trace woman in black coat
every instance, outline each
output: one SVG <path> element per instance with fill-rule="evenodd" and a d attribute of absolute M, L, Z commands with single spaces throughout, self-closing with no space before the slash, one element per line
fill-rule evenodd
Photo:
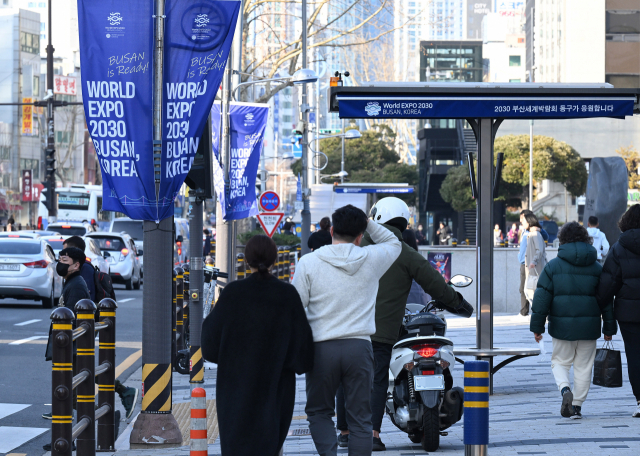
<path fill-rule="evenodd" d="M 217 364 L 216 401 L 222 456 L 276 456 L 284 443 L 291 423 L 295 400 L 296 375 L 308 372 L 313 368 L 313 337 L 299 295 L 294 287 L 277 279 L 269 271 L 277 257 L 277 246 L 268 236 L 258 235 L 248 241 L 245 250 L 245 258 L 252 272 L 248 278 L 228 284 L 223 290 L 215 306 L 203 324 L 201 345 L 204 359 Z"/>
<path fill-rule="evenodd" d="M 619 227 L 622 232 L 619 239 L 609 251 L 604 264 L 597 292 L 598 304 L 602 310 L 613 301 L 614 305 L 614 314 L 619 326 L 624 343 L 628 366 L 629 379 L 637 402 L 637 407 L 632 417 L 640 417 L 640 204 L 634 204 L 622 217 L 619 222 Z"/>

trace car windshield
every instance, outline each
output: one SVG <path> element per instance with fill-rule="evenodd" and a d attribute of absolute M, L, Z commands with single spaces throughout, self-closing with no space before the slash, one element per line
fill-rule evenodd
<path fill-rule="evenodd" d="M 38 242 L 23 242 L 19 241 L 9 240 L 0 239 L 0 255 L 32 255 L 37 254 L 41 252 L 41 244 Z"/>
<path fill-rule="evenodd" d="M 60 252 L 59 251 L 63 249 L 63 244 L 65 240 L 63 239 L 46 239 L 46 241 L 52 248 L 56 254 Z"/>
<path fill-rule="evenodd" d="M 83 226 L 80 227 L 67 225 L 53 226 L 49 225 L 48 228 L 51 231 L 56 232 L 63 235 L 73 236 L 75 235 L 80 236 L 84 236 L 87 232 L 86 228 Z"/>
<path fill-rule="evenodd" d="M 119 233 L 121 232 L 125 232 L 131 236 L 134 240 L 143 241 L 143 222 L 130 220 L 118 221 L 117 220 L 113 222 L 111 231 Z"/>
<path fill-rule="evenodd" d="M 91 238 L 96 240 L 101 250 L 112 251 L 120 251 L 127 246 L 125 244 L 120 238 L 112 237 L 98 237 L 92 236 Z"/>

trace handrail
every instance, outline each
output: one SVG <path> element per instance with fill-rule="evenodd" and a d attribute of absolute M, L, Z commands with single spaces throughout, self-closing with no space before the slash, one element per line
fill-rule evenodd
<path fill-rule="evenodd" d="M 103 405 L 95 411 L 95 419 L 97 420 L 106 414 L 111 410 L 111 406 L 109 404 L 105 404 Z"/>
<path fill-rule="evenodd" d="M 100 322 L 95 324 L 95 332 L 97 332 L 101 330 L 109 328 L 109 323 L 104 322 Z"/>
<path fill-rule="evenodd" d="M 72 436 L 72 440 L 76 440 L 77 438 L 91 423 L 90 419 L 86 417 L 83 417 L 74 427 L 73 425 Z"/>
<path fill-rule="evenodd" d="M 110 363 L 108 362 L 104 362 L 99 365 L 99 366 L 95 368 L 94 376 L 96 377 L 106 372 L 112 367 Z"/>
<path fill-rule="evenodd" d="M 89 371 L 84 370 L 75 376 L 74 376 L 72 380 L 72 389 L 74 389 L 83 382 L 88 379 L 90 375 Z"/>
<path fill-rule="evenodd" d="M 87 330 L 85 325 L 82 325 L 73 330 L 73 339 L 74 341 L 86 333 L 86 329 Z"/>

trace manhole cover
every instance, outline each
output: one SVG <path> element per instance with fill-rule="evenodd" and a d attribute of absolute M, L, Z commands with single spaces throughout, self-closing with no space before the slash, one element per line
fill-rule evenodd
<path fill-rule="evenodd" d="M 300 428 L 292 430 L 291 435 L 294 436 L 302 436 L 311 435 L 310 430 L 309 428 Z"/>

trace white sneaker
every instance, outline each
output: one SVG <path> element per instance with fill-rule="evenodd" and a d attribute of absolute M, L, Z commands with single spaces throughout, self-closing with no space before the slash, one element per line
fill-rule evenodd
<path fill-rule="evenodd" d="M 639 418 L 640 418 L 640 403 L 638 403 L 637 407 L 632 416 L 632 417 Z"/>

